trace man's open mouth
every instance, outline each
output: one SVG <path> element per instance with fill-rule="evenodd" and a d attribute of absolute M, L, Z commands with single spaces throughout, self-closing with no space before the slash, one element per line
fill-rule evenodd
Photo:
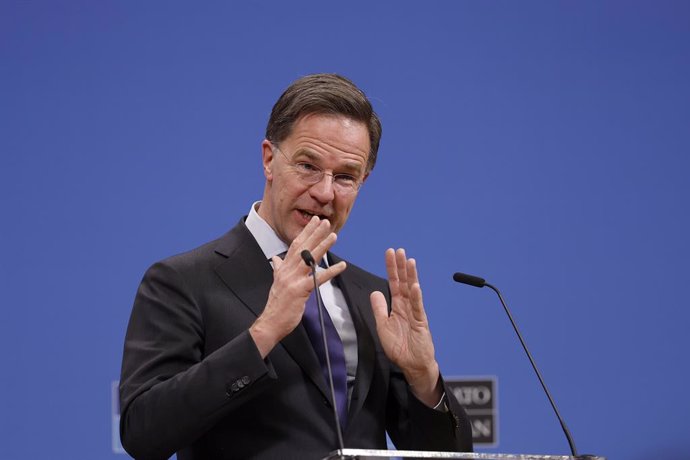
<path fill-rule="evenodd" d="M 319 219 L 323 220 L 324 219 L 328 219 L 328 216 L 322 214 L 318 214 L 304 210 L 299 210 L 299 211 L 305 218 L 310 219 L 315 215 L 319 217 Z"/>

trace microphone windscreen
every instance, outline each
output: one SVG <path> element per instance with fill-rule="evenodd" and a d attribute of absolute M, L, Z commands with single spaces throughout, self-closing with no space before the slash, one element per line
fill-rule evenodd
<path fill-rule="evenodd" d="M 454 281 L 465 284 L 481 288 L 485 286 L 485 279 L 476 276 L 465 274 L 460 272 L 456 272 L 453 276 Z"/>
<path fill-rule="evenodd" d="M 312 267 L 315 265 L 315 261 L 310 251 L 306 249 L 305 249 L 301 251 L 301 256 L 307 266 Z"/>

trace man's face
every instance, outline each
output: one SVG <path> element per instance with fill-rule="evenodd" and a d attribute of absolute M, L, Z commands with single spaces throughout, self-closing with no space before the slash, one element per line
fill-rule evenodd
<path fill-rule="evenodd" d="M 366 167 L 370 146 L 368 130 L 364 124 L 343 116 L 311 114 L 301 118 L 294 124 L 291 134 L 276 146 L 266 140 L 262 143 L 263 164 L 266 183 L 263 199 L 258 212 L 284 242 L 290 244 L 314 215 L 330 221 L 332 231 L 337 232 L 344 226 L 358 193 L 341 193 L 335 188 L 330 175 L 347 174 L 362 181 L 367 177 Z M 327 173 L 320 182 L 311 185 L 300 179 L 293 166 L 298 163 L 310 163 Z"/>

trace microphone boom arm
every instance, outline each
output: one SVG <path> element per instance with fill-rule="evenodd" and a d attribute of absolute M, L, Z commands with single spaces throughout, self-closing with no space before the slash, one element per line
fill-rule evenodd
<path fill-rule="evenodd" d="M 517 335 L 526 354 L 551 405 L 566 437 L 573 457 L 578 457 L 577 450 L 568 428 L 567 427 L 555 403 L 527 346 L 515 322 L 511 313 L 506 304 L 500 291 L 494 286 L 487 282 L 483 282 L 484 286 L 488 287 L 494 291 L 498 296 L 501 303 L 510 321 L 513 328 Z"/>

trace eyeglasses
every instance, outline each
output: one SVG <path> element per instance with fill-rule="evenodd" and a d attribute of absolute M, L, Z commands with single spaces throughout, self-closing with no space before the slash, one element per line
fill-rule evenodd
<path fill-rule="evenodd" d="M 353 175 L 343 173 L 331 174 L 327 173 L 318 166 L 306 161 L 300 161 L 296 162 L 287 157 L 275 143 L 270 144 L 278 151 L 279 151 L 286 161 L 288 166 L 303 183 L 311 186 L 321 182 L 325 176 L 330 176 L 335 191 L 341 195 L 351 195 L 357 193 L 363 182 Z"/>

